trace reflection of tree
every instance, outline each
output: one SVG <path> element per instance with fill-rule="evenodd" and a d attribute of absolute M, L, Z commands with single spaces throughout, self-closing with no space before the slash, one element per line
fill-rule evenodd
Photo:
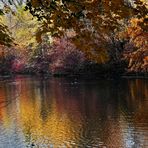
<path fill-rule="evenodd" d="M 75 85 L 72 81 L 71 85 L 68 81 L 62 81 L 60 87 L 57 82 L 55 85 L 54 92 L 57 104 L 57 106 L 59 110 L 62 114 L 67 114 L 69 119 L 71 119 L 79 128 L 79 124 L 81 124 L 79 133 L 76 141 L 74 142 L 83 147 L 95 145 L 102 145 L 108 141 L 108 144 L 113 144 L 117 147 L 121 145 L 121 141 L 120 143 L 121 137 L 120 132 L 120 128 L 118 124 L 118 114 L 116 114 L 118 111 L 118 104 L 116 98 L 117 98 L 116 91 L 114 91 L 113 85 L 109 82 L 106 84 L 100 81 L 101 85 L 96 84 L 92 88 L 92 85 L 88 84 L 81 84 Z M 117 133 L 119 133 L 117 136 L 119 140 L 115 140 L 113 143 L 114 138 Z M 109 90 L 112 89 L 112 91 Z M 112 96 L 113 98 L 110 97 Z"/>
<path fill-rule="evenodd" d="M 89 146 L 96 147 L 103 146 L 116 148 L 119 147 L 125 147 L 126 143 L 131 142 L 130 144 L 134 143 L 134 146 L 138 145 L 142 146 L 142 140 L 147 138 L 145 134 L 139 130 L 147 127 L 147 116 L 146 112 L 147 102 L 145 101 L 147 97 L 147 83 L 141 80 L 125 81 L 126 80 L 117 82 L 113 81 L 99 81 L 98 83 L 94 82 L 73 82 L 73 80 L 57 79 L 44 80 L 28 79 L 23 80 L 16 80 L 21 83 L 21 94 L 19 100 L 19 112 L 16 111 L 16 103 L 13 103 L 3 110 L 3 120 L 9 115 L 7 111 L 12 111 L 17 118 L 16 124 L 23 129 L 23 134 L 27 145 L 34 144 L 39 147 L 43 144 L 49 147 L 52 143 L 55 147 L 64 145 L 68 147 L 72 146 L 77 147 L 84 147 Z M 16 89 L 14 85 L 8 88 L 9 92 L 5 92 L 10 95 L 9 98 L 16 93 Z M 6 94 L 1 92 L 6 99 Z"/>
<path fill-rule="evenodd" d="M 41 104 L 40 113 L 41 117 L 44 122 L 48 119 L 48 114 L 51 112 L 50 108 L 52 107 L 50 106 L 51 102 L 50 103 L 51 99 L 49 99 L 50 93 L 47 83 L 45 81 L 41 81 L 40 84 L 40 88 L 39 86 L 40 90 Z"/>
<path fill-rule="evenodd" d="M 129 80 L 128 82 L 124 82 L 121 87 L 124 88 L 122 92 L 121 90 L 119 93 L 121 106 L 123 111 L 126 112 L 133 114 L 133 113 L 135 114 L 142 111 L 143 110 L 147 111 L 146 110 L 147 103 L 146 99 L 148 98 L 148 92 L 147 94 L 148 86 L 147 80 L 143 80 L 145 81 L 138 79 L 140 80 L 136 79 L 138 80 Z"/>
<path fill-rule="evenodd" d="M 121 127 L 126 130 L 124 131 L 123 132 L 123 137 L 127 145 L 133 146 L 137 146 L 141 147 L 141 145 L 145 147 L 146 145 L 146 143 L 144 143 L 146 136 L 143 132 L 140 131 L 141 127 L 143 129 L 147 128 L 148 124 L 148 119 L 147 108 L 148 106 L 147 101 L 148 95 L 147 91 L 148 89 L 148 85 L 147 80 L 140 80 L 142 79 L 132 80 L 132 79 L 124 82 L 123 81 L 121 88 L 123 88 L 124 91 L 120 91 L 119 93 L 120 99 L 119 97 L 120 103 L 120 107 L 122 122 Z"/>
<path fill-rule="evenodd" d="M 0 90 L 0 114 L 2 114 L 4 110 L 5 117 L 9 118 L 9 114 L 13 109 L 13 105 L 16 104 L 17 100 L 19 97 L 21 92 L 20 91 L 20 87 L 19 83 L 14 83 L 16 82 L 12 83 L 11 83 L 7 85 L 4 83 L 2 83 L 2 88 Z"/>
<path fill-rule="evenodd" d="M 1 84 L 0 91 L 0 122 L 3 118 L 4 107 L 3 109 L 2 107 L 5 101 L 6 96 L 6 92 L 4 90 L 4 84 Z"/>

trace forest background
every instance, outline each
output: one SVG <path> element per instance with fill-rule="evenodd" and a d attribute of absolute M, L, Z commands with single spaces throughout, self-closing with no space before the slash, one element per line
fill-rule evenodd
<path fill-rule="evenodd" d="M 148 21 L 148 0 L 142 0 L 80 0 L 82 1 L 74 0 L 0 0 L 0 75 L 27 74 L 69 76 L 77 76 L 108 77 L 115 77 L 129 75 L 148 76 L 148 29 L 147 25 Z"/>

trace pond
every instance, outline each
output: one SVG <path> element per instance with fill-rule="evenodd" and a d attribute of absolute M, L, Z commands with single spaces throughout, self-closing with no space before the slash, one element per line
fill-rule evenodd
<path fill-rule="evenodd" d="M 146 148 L 148 147 L 148 79 L 132 79 L 110 80 L 82 80 L 59 78 L 44 79 L 31 77 L 17 77 L 13 79 L 0 82 L 0 148 L 58 148 L 68 148 L 72 147 L 85 148 Z"/>

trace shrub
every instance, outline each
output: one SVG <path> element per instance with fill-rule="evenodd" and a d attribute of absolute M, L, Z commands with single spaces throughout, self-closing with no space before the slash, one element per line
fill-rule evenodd
<path fill-rule="evenodd" d="M 69 39 L 65 37 L 63 38 L 58 38 L 54 39 L 53 43 L 50 50 L 49 55 L 51 60 L 50 69 L 53 74 L 60 74 L 58 73 L 67 74 L 72 74 L 77 73 L 83 68 L 85 60 L 86 60 L 85 57 L 84 53 L 78 49 L 76 47 L 73 43 L 71 43 L 70 39 Z"/>

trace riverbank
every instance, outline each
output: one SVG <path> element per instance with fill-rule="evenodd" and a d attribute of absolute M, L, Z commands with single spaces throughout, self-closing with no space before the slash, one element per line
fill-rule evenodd
<path fill-rule="evenodd" d="M 97 73 L 85 74 L 84 73 L 78 74 L 69 74 L 71 75 L 65 74 L 52 74 L 54 75 L 50 74 L 39 74 L 31 73 L 33 74 L 27 73 L 29 74 L 19 73 L 12 73 L 14 74 L 0 75 L 0 81 L 1 81 L 14 78 L 17 77 L 33 77 L 37 78 L 36 77 L 45 79 L 54 78 L 54 77 L 57 78 L 62 78 L 79 79 L 87 79 L 91 80 L 98 79 L 98 80 L 101 79 L 120 79 L 124 78 L 129 79 L 139 79 L 143 78 L 148 79 L 148 74 L 146 73 L 126 73 L 115 75 L 108 74 L 104 75 L 105 74 L 98 74 L 97 76 Z"/>

